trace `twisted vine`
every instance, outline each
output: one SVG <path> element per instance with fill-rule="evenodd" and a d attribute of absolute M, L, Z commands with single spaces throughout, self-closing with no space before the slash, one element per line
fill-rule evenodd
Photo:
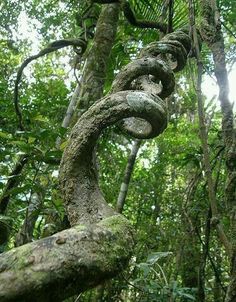
<path fill-rule="evenodd" d="M 85 113 L 81 117 L 72 130 L 68 143 L 63 155 L 60 167 L 60 183 L 64 198 L 65 205 L 71 225 L 89 223 L 95 223 L 105 218 L 116 214 L 114 210 L 107 204 L 100 190 L 93 161 L 93 153 L 96 142 L 102 130 L 107 127 L 121 121 L 121 126 L 124 131 L 137 138 L 152 138 L 162 133 L 167 126 L 167 112 L 165 100 L 173 91 L 175 83 L 174 78 L 174 73 L 183 69 L 186 63 L 187 57 L 191 47 L 191 40 L 186 29 L 182 29 L 167 35 L 160 41 L 151 43 L 142 50 L 140 57 L 127 65 L 120 72 L 113 83 L 110 94 L 99 100 Z"/>

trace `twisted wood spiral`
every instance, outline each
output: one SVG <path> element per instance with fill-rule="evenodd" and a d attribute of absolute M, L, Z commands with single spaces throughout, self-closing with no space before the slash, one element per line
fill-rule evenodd
<path fill-rule="evenodd" d="M 137 138 L 153 138 L 163 132 L 167 126 L 167 111 L 164 99 L 173 92 L 175 83 L 174 78 L 174 72 L 182 70 L 185 66 L 188 54 L 191 48 L 191 40 L 186 29 L 182 29 L 166 35 L 161 41 L 150 43 L 141 51 L 140 57 L 125 66 L 117 76 L 113 83 L 110 94 L 99 100 L 85 113 L 81 117 L 72 130 L 70 137 L 61 162 L 60 171 L 60 183 L 68 216 L 71 224 L 73 225 L 81 223 L 94 223 L 99 221 L 106 217 L 116 214 L 114 210 L 107 204 L 100 190 L 93 161 L 93 152 L 98 138 L 102 130 L 106 127 L 118 122 L 124 131 Z"/>

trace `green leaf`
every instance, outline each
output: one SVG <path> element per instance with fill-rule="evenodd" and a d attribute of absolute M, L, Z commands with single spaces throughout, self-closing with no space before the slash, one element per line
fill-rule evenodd
<path fill-rule="evenodd" d="M 150 264 L 144 263 L 140 263 L 136 265 L 143 273 L 145 278 L 147 275 L 148 275 L 151 269 L 152 268 L 148 265 Z"/>
<path fill-rule="evenodd" d="M 36 138 L 34 137 L 29 137 L 28 139 L 28 143 L 31 144 L 35 142 Z"/>
<path fill-rule="evenodd" d="M 60 146 L 60 150 L 62 150 L 63 151 L 67 145 L 68 143 L 68 141 L 64 141 Z"/>
<path fill-rule="evenodd" d="M 191 295 L 186 293 L 180 292 L 178 292 L 178 295 L 184 297 L 185 297 L 193 301 L 197 301 L 196 300 L 194 297 L 194 296 Z"/>
<path fill-rule="evenodd" d="M 8 139 L 12 138 L 12 134 L 0 131 L 0 137 L 3 138 Z"/>
<path fill-rule="evenodd" d="M 36 115 L 33 119 L 33 120 L 38 121 L 44 122 L 48 123 L 49 122 L 48 118 L 43 116 L 40 114 Z"/>
<path fill-rule="evenodd" d="M 151 264 L 157 263 L 156 262 L 160 259 L 166 257 L 173 254 L 172 252 L 156 252 L 151 254 L 150 254 L 147 259 L 147 262 Z"/>

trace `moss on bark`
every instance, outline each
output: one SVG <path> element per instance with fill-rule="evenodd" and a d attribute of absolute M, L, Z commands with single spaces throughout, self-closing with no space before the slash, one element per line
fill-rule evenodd
<path fill-rule="evenodd" d="M 122 215 L 116 215 L 103 220 L 99 224 L 87 225 L 80 225 L 35 242 L 21 246 L 1 255 L 0 258 L 0 301 L 3 302 L 15 301 L 19 302 L 38 301 L 61 301 L 67 297 L 79 293 L 100 283 L 106 279 L 111 278 L 126 266 L 131 255 L 134 244 L 133 235 L 133 230 L 131 224 Z"/>

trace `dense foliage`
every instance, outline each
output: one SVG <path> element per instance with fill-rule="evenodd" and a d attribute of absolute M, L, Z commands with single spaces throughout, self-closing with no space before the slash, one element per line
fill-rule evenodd
<path fill-rule="evenodd" d="M 196 86 L 197 76 L 196 58 L 190 58 L 187 67 L 176 78 L 176 90 L 172 97 L 168 98 L 169 125 L 166 131 L 156 139 L 141 142 L 133 171 L 123 213 L 133 224 L 138 234 L 136 247 L 129 268 L 123 271 L 117 278 L 94 290 L 84 293 L 77 301 L 223 301 L 229 280 L 230 261 L 215 229 L 210 206 L 204 159 L 203 146 L 199 134 L 199 123 Z M 8 235 L 7 241 L 0 234 L 1 252 L 11 249 L 15 246 L 47 236 L 68 226 L 58 186 L 58 167 L 62 153 L 66 145 L 68 134 L 80 113 L 80 107 L 75 112 L 69 128 L 62 127 L 62 122 L 73 93 L 80 78 L 92 43 L 92 37 L 89 37 L 87 50 L 79 59 L 72 47 L 65 48 L 37 59 L 26 67 L 19 87 L 19 99 L 25 130 L 20 129 L 13 102 L 16 73 L 21 64 L 26 58 L 42 49 L 50 42 L 61 39 L 78 38 L 86 27 L 97 21 L 102 5 L 93 4 L 93 16 L 85 20 L 82 28 L 80 20 L 90 1 L 40 1 L 34 0 L 26 1 L 4 0 L 0 5 L 0 71 L 0 102 L 1 106 L 0 121 L 0 170 L 1 174 L 0 181 L 1 198 L 8 197 L 7 211 L 2 209 L 0 219 L 0 232 L 7 229 Z M 118 128 L 114 126 L 104 131 L 98 146 L 100 184 L 107 201 L 115 208 L 124 173 L 133 142 L 131 138 L 123 136 Z M 207 130 L 210 160 L 219 216 L 227 235 L 230 227 L 228 208 L 225 203 L 224 194 L 226 178 L 226 168 L 224 160 L 225 149 L 221 127 L 222 114 L 216 96 L 204 95 L 205 125 Z M 104 94 L 108 93 L 115 75 L 125 65 L 137 56 L 143 46 L 160 38 L 159 30 L 137 28 L 131 25 L 121 13 L 116 39 L 109 58 L 104 89 Z M 218 2 L 221 13 L 222 28 L 226 47 L 227 66 L 235 71 L 236 28 L 235 24 L 236 12 L 233 0 L 222 0 Z M 141 19 L 171 21 L 164 4 L 169 1 L 129 1 L 136 16 Z M 176 29 L 189 24 L 189 10 L 186 1 L 175 0 L 172 10 L 172 27 Z M 211 83 L 214 78 L 214 70 L 212 56 L 208 47 L 204 44 L 201 51 L 204 70 L 203 80 Z M 196 0 L 196 23 L 201 25 L 200 5 Z M 18 174 L 16 167 L 22 160 L 25 161 Z M 206 300 L 199 300 L 203 291 Z M 13 184 L 9 186 L 9 180 L 13 180 Z M 67 300 L 76 301 L 76 297 Z"/>

